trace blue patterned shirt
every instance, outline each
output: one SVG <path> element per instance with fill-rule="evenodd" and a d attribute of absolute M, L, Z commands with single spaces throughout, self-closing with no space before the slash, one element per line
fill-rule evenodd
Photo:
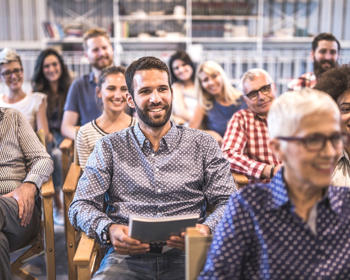
<path fill-rule="evenodd" d="M 205 132 L 174 125 L 173 122 L 171 128 L 161 140 L 158 151 L 154 152 L 150 142 L 144 135 L 138 125 L 106 136 L 98 141 L 93 152 L 88 160 L 83 174 L 79 182 L 75 196 L 69 210 L 69 217 L 72 224 L 94 238 L 101 237 L 101 233 L 105 226 L 111 223 L 127 224 L 129 215 L 139 215 L 155 217 L 191 214 L 200 214 L 201 220 L 213 230 L 223 215 L 228 198 L 235 191 L 235 187 L 228 163 L 224 158 L 216 141 Z M 212 214 L 205 218 L 207 204 L 217 207 Z M 104 211 L 105 204 L 108 210 Z"/>
<path fill-rule="evenodd" d="M 295 212 L 295 208 L 288 197 L 286 186 L 280 170 L 269 184 L 261 184 L 251 185 L 232 195 L 230 199 L 223 218 L 217 227 L 204 269 L 199 279 L 306 279 L 350 279 L 350 188 L 336 187 L 330 186 L 326 195 L 317 203 L 316 228 L 316 235 L 312 230 Z"/>

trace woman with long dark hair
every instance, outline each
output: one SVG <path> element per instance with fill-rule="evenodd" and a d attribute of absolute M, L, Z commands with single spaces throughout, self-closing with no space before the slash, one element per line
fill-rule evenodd
<path fill-rule="evenodd" d="M 66 96 L 71 82 L 71 78 L 68 69 L 63 60 L 62 56 L 54 49 L 49 48 L 42 51 L 39 55 L 36 61 L 32 81 L 33 90 L 47 95 L 47 116 L 50 132 L 53 136 L 51 141 L 47 145 L 48 151 L 51 155 L 54 161 L 54 167 L 53 180 L 55 187 L 55 203 L 56 207 L 54 212 L 55 222 L 58 224 L 63 224 L 63 207 L 59 195 L 61 187 L 63 183 L 62 172 L 61 151 L 59 149 L 59 145 L 63 139 L 60 130 Z"/>
<path fill-rule="evenodd" d="M 172 86 L 174 95 L 173 108 L 174 117 L 181 120 L 183 122 L 188 122 L 192 119 L 197 103 L 197 96 L 195 90 L 194 82 L 195 74 L 195 68 L 194 64 L 189 56 L 186 52 L 182 51 L 177 51 L 170 57 L 169 61 L 169 65 L 172 81 Z"/>

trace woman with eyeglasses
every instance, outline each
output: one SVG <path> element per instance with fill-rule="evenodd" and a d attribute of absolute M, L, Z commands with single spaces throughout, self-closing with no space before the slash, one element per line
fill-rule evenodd
<path fill-rule="evenodd" d="M 24 92 L 22 88 L 24 78 L 22 61 L 19 55 L 12 49 L 5 48 L 0 53 L 0 74 L 2 80 L 8 89 L 4 94 L 0 94 L 0 107 L 15 108 L 23 114 L 30 123 L 34 130 L 38 130 L 43 129 L 46 137 L 46 142 L 51 142 L 53 138 L 51 133 L 49 132 L 47 116 L 46 117 L 47 102 L 45 94 L 34 92 Z"/>
<path fill-rule="evenodd" d="M 47 143 L 47 149 L 54 161 L 54 171 L 52 176 L 55 189 L 55 194 L 54 199 L 55 203 L 54 214 L 54 218 L 55 224 L 62 225 L 64 224 L 63 207 L 60 197 L 60 191 L 63 184 L 62 153 L 59 146 L 63 139 L 60 130 L 63 113 L 63 109 L 69 87 L 71 83 L 71 78 L 68 69 L 63 60 L 62 56 L 54 49 L 49 48 L 40 52 L 36 60 L 32 80 L 32 86 L 34 91 L 44 93 L 47 97 L 47 117 L 50 132 L 53 136 L 51 141 Z"/>
<path fill-rule="evenodd" d="M 221 146 L 223 136 L 224 136 L 228 122 L 235 112 L 242 108 L 241 92 L 234 88 L 229 81 L 222 67 L 217 63 L 213 61 L 206 61 L 198 66 L 195 81 L 195 89 L 197 93 L 198 103 L 193 117 L 190 122 L 189 126 L 193 128 L 202 128 L 214 137 Z"/>
<path fill-rule="evenodd" d="M 335 187 L 331 185 L 332 173 L 342 152 L 345 139 L 341 129 L 341 116 L 337 104 L 325 93 L 312 89 L 304 89 L 298 92 L 288 92 L 283 94 L 274 101 L 269 111 L 267 120 L 271 148 L 281 159 L 283 166 L 268 184 L 257 183 L 246 186 L 239 192 L 234 193 L 230 198 L 222 220 L 217 227 L 204 269 L 199 278 L 200 279 L 350 279 L 350 189 L 346 187 Z"/>
<path fill-rule="evenodd" d="M 177 51 L 170 57 L 169 62 L 169 67 L 171 75 L 173 93 L 174 97 L 173 102 L 173 117 L 180 123 L 185 123 L 189 122 L 192 118 L 197 104 L 197 97 L 194 85 L 195 72 L 195 68 L 194 64 L 189 56 L 186 52 L 182 51 Z"/>
<path fill-rule="evenodd" d="M 337 104 L 340 110 L 341 115 L 342 127 L 342 132 L 345 134 L 350 135 L 350 65 L 343 65 L 342 66 L 332 69 L 323 73 L 321 77 L 317 81 L 315 88 L 329 94 Z M 344 145 L 344 149 L 341 156 L 338 160 L 337 165 L 333 173 L 332 180 L 332 184 L 340 186 L 346 186 L 350 187 L 350 143 L 346 143 L 346 145 Z"/>

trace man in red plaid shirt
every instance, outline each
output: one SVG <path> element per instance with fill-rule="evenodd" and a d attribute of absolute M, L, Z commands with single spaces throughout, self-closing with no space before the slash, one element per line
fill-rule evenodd
<path fill-rule="evenodd" d="M 248 108 L 236 112 L 228 123 L 227 129 L 224 137 L 222 149 L 225 157 L 230 163 L 231 171 L 243 174 L 247 176 L 252 180 L 269 180 L 278 171 L 281 166 L 277 156 L 273 154 L 269 146 L 269 138 L 266 118 L 272 102 L 275 97 L 275 86 L 269 74 L 264 69 L 251 69 L 244 74 L 241 80 L 241 87 L 243 92 L 243 96 Z"/>

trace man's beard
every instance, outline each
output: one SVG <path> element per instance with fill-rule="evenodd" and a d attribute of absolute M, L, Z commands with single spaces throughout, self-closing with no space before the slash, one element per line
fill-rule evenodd
<path fill-rule="evenodd" d="M 338 65 L 337 62 L 333 61 L 334 60 L 323 59 L 319 61 L 316 61 L 314 57 L 314 72 L 317 78 L 325 72 L 330 69 L 334 68 Z M 331 66 L 324 68 L 323 66 L 324 63 L 327 63 Z"/>
<path fill-rule="evenodd" d="M 155 121 L 148 116 L 147 111 L 143 110 L 140 109 L 135 102 L 135 106 L 136 112 L 141 121 L 150 127 L 154 128 L 158 128 L 163 126 L 167 123 L 170 118 L 172 111 L 172 104 L 168 105 L 165 106 L 166 113 L 164 117 Z"/>
<path fill-rule="evenodd" d="M 95 61 L 92 65 L 95 69 L 102 70 L 110 66 L 112 66 L 113 62 L 113 59 L 107 56 L 103 56 L 105 57 L 101 57 Z M 99 60 L 101 60 L 102 59 L 107 59 L 108 61 L 108 63 L 101 66 L 99 62 Z"/>

